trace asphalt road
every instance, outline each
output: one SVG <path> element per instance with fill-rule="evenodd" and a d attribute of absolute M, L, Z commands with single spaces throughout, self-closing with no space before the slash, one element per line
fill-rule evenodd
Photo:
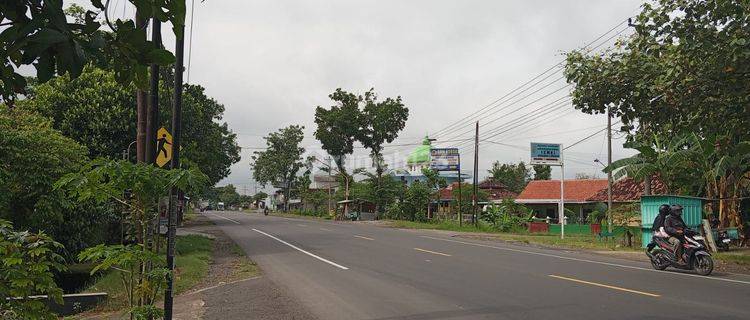
<path fill-rule="evenodd" d="M 750 319 L 750 276 L 730 274 L 717 274 L 707 277 L 676 271 L 654 271 L 648 264 L 575 252 L 455 238 L 444 232 L 392 229 L 357 223 L 320 221 L 228 212 L 207 212 L 208 216 L 244 249 L 271 281 L 285 288 L 319 319 Z"/>

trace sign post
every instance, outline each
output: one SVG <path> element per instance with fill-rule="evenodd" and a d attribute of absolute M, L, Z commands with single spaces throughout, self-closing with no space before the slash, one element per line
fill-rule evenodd
<path fill-rule="evenodd" d="M 560 198 L 558 206 L 558 216 L 561 227 L 561 238 L 564 238 L 564 230 L 566 222 L 565 220 L 564 197 L 564 172 L 563 149 L 562 144 L 544 143 L 537 143 L 531 142 L 531 159 L 530 164 L 535 165 L 541 165 L 558 166 L 561 168 L 560 191 Z"/>
<path fill-rule="evenodd" d="M 430 151 L 431 158 L 430 159 L 430 169 L 436 171 L 456 171 L 458 175 L 458 215 L 459 227 L 462 223 L 461 204 L 461 183 L 460 160 L 460 156 L 458 148 L 432 148 Z"/>

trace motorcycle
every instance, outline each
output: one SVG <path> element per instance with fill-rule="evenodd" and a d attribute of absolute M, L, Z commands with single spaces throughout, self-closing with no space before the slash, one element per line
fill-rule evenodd
<path fill-rule="evenodd" d="M 728 251 L 732 240 L 729 236 L 727 231 L 725 230 L 718 230 L 717 233 L 716 245 L 718 249 L 719 250 Z"/>
<path fill-rule="evenodd" d="M 265 216 L 268 216 L 269 212 L 268 208 L 264 208 L 264 212 L 263 210 Z"/>
<path fill-rule="evenodd" d="M 682 261 L 678 261 L 672 247 L 667 238 L 654 237 L 652 241 L 655 245 L 652 250 L 645 252 L 651 261 L 653 267 L 658 270 L 664 270 L 669 267 L 686 270 L 694 270 L 699 274 L 705 276 L 710 275 L 714 267 L 713 259 L 707 249 L 704 237 L 694 232 L 686 232 L 683 238 L 682 244 L 683 248 L 682 253 Z"/>

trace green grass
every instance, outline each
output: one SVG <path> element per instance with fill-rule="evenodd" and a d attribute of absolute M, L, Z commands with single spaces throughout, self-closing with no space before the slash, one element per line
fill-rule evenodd
<path fill-rule="evenodd" d="M 480 223 L 478 228 L 473 226 L 471 223 L 464 223 L 460 227 L 457 221 L 445 220 L 440 220 L 432 222 L 419 222 L 403 220 L 387 220 L 392 227 L 411 229 L 427 229 L 453 231 L 468 232 L 493 233 L 498 233 L 498 231 L 486 224 Z"/>
<path fill-rule="evenodd" d="M 750 265 L 750 255 L 746 252 L 733 252 L 720 252 L 713 254 L 716 259 L 724 262 L 728 262 L 737 264 L 742 265 Z"/>
<path fill-rule="evenodd" d="M 176 294 L 186 291 L 200 282 L 207 274 L 210 261 L 213 240 L 199 235 L 186 235 L 177 237 L 175 263 L 177 268 L 175 282 L 175 288 Z M 106 303 L 103 307 L 106 310 L 118 310 L 127 306 L 127 296 L 123 285 L 117 272 L 112 271 L 106 273 L 102 276 L 92 285 L 85 290 L 85 292 L 107 292 L 109 296 Z"/>
<path fill-rule="evenodd" d="M 619 246 L 619 238 L 616 240 L 609 239 L 599 240 L 595 235 L 566 235 L 565 239 L 560 239 L 560 236 L 556 234 L 550 234 L 528 233 L 524 230 L 518 230 L 515 232 L 502 232 L 485 223 L 481 223 L 476 227 L 470 223 L 466 223 L 461 226 L 455 221 L 418 222 L 398 220 L 389 220 L 390 225 L 397 228 L 442 230 L 472 233 L 489 233 L 492 237 L 508 241 L 515 241 L 524 243 L 560 247 L 583 249 L 614 250 L 639 250 L 639 244 L 634 242 L 634 248 L 630 248 Z M 640 239 L 638 235 L 635 235 L 634 240 Z"/>

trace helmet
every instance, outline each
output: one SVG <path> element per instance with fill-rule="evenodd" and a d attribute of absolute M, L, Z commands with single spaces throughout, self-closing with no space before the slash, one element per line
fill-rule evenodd
<path fill-rule="evenodd" d="M 664 216 L 670 213 L 670 206 L 667 204 L 662 204 L 659 208 L 659 214 L 663 216 Z"/>
<path fill-rule="evenodd" d="M 680 205 L 675 204 L 677 205 L 672 205 L 670 208 L 670 212 L 675 215 L 679 216 L 682 215 L 683 209 L 684 208 Z"/>

